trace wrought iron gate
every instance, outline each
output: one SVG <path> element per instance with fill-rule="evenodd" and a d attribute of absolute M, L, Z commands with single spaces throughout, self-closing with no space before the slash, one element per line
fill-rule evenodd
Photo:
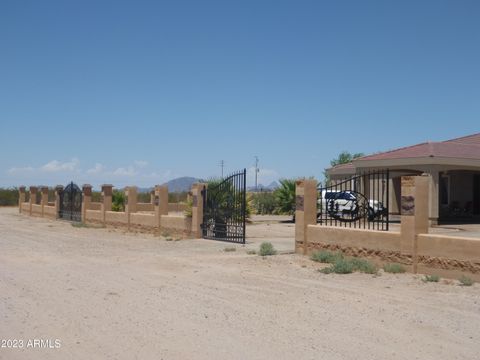
<path fill-rule="evenodd" d="M 81 220 L 82 193 L 82 192 L 78 186 L 72 182 L 65 187 L 65 188 L 60 194 L 60 199 L 59 218 L 66 220 L 80 222 Z"/>
<path fill-rule="evenodd" d="M 317 217 L 318 223 L 322 225 L 381 230 L 389 231 L 389 184 L 390 178 L 388 169 L 385 171 L 374 171 L 354 176 L 350 178 L 336 182 L 332 185 L 318 188 Z"/>
<path fill-rule="evenodd" d="M 221 180 L 218 184 L 208 186 L 202 190 L 203 200 L 203 208 L 204 212 L 202 228 L 203 234 L 203 238 L 245 244 L 246 202 L 246 169 Z"/>

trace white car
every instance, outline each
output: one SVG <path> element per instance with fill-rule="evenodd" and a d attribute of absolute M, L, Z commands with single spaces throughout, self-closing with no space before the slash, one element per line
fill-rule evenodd
<path fill-rule="evenodd" d="M 345 217 L 343 216 L 355 217 L 360 215 L 363 195 L 350 190 L 327 190 L 323 189 L 319 195 L 317 202 L 318 204 L 319 216 L 323 213 L 327 213 L 331 215 Z M 374 218 L 385 214 L 387 210 L 379 200 L 368 200 L 368 205 L 365 210 L 369 220 L 373 220 Z M 365 204 L 367 199 L 365 197 L 363 203 Z"/>

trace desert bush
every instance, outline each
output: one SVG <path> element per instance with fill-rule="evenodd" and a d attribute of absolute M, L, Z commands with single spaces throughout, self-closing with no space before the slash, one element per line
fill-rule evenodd
<path fill-rule="evenodd" d="M 403 273 L 406 271 L 403 265 L 398 263 L 388 263 L 383 266 L 383 270 L 386 272 L 391 273 Z"/>
<path fill-rule="evenodd" d="M 342 259 L 344 255 L 340 252 L 332 252 L 327 250 L 323 250 L 321 251 L 315 252 L 311 255 L 311 259 L 314 261 L 322 263 L 333 263 L 338 259 Z"/>
<path fill-rule="evenodd" d="M 348 274 L 354 272 L 361 272 L 371 274 L 376 274 L 378 271 L 377 267 L 372 263 L 367 260 L 353 257 L 348 258 L 344 257 L 342 253 L 336 253 L 325 251 L 315 254 L 316 261 L 323 260 L 322 262 L 331 263 L 330 267 L 324 268 L 319 271 L 326 274 L 332 273 L 343 274 Z"/>
<path fill-rule="evenodd" d="M 137 195 L 137 202 L 140 203 L 151 203 L 151 196 L 150 192 L 138 192 Z"/>
<path fill-rule="evenodd" d="M 187 217 L 192 218 L 192 212 L 193 202 L 192 198 L 188 198 L 186 203 L 186 207 L 184 211 L 184 215 Z"/>
<path fill-rule="evenodd" d="M 276 255 L 277 252 L 273 246 L 270 242 L 262 242 L 260 246 L 259 253 L 260 256 L 265 256 Z"/>
<path fill-rule="evenodd" d="M 247 250 L 247 254 L 250 255 L 255 255 L 256 254 L 256 250 L 252 249 L 248 249 L 250 250 Z"/>
<path fill-rule="evenodd" d="M 421 279 L 425 282 L 439 282 L 440 278 L 438 275 L 425 275 L 423 279 Z"/>
<path fill-rule="evenodd" d="M 260 192 L 251 194 L 252 204 L 252 208 L 254 213 L 262 215 L 269 214 L 274 214 L 277 206 L 276 198 L 273 192 Z"/>
<path fill-rule="evenodd" d="M 464 275 L 462 275 L 459 279 L 461 285 L 464 286 L 472 286 L 474 284 L 474 280 Z"/>
<path fill-rule="evenodd" d="M 101 192 L 99 191 L 92 191 L 91 200 L 93 202 L 101 202 Z"/>
<path fill-rule="evenodd" d="M 17 188 L 0 188 L 0 206 L 14 206 L 18 204 L 19 198 L 19 192 Z"/>
<path fill-rule="evenodd" d="M 355 257 L 350 259 L 355 271 L 357 271 L 369 274 L 375 274 L 379 271 L 376 265 L 365 259 L 359 258 L 355 258 Z"/>
<path fill-rule="evenodd" d="M 114 190 L 112 196 L 112 211 L 121 212 L 121 211 L 125 211 L 125 195 L 123 191 Z"/>
<path fill-rule="evenodd" d="M 224 252 L 234 252 L 236 251 L 236 247 L 232 247 L 234 246 L 230 247 L 226 247 L 224 248 Z"/>
<path fill-rule="evenodd" d="M 351 273 L 355 270 L 353 264 L 349 259 L 341 258 L 342 259 L 337 259 L 331 266 L 331 271 L 338 274 L 347 274 Z"/>
<path fill-rule="evenodd" d="M 188 193 L 189 192 L 185 191 L 183 192 L 169 192 L 168 195 L 168 199 L 169 203 L 184 203 L 187 201 Z"/>

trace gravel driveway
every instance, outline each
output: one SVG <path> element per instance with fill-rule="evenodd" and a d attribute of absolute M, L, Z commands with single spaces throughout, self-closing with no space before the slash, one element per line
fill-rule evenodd
<path fill-rule="evenodd" d="M 150 235 L 125 233 L 117 230 L 72 227 L 69 223 L 21 216 L 14 208 L 0 208 L 0 338 L 25 342 L 22 349 L 0 348 L 0 359 L 296 359 L 478 359 L 480 352 L 480 286 L 462 287 L 453 282 L 423 283 L 418 276 L 384 274 L 376 276 L 362 274 L 326 275 L 318 272 L 319 265 L 302 256 L 285 254 L 264 258 L 246 253 L 246 249 L 267 238 L 260 227 L 257 235 L 246 247 L 236 245 L 236 251 L 224 252 L 227 244 L 208 240 L 169 241 Z M 25 346 L 32 340 L 43 340 L 43 346 Z M 282 236 L 285 231 L 273 236 L 281 243 L 289 243 Z M 260 223 L 249 227 L 268 226 Z"/>

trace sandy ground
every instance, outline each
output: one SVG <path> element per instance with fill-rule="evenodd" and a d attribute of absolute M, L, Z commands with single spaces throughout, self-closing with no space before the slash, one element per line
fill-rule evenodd
<path fill-rule="evenodd" d="M 249 225 L 249 233 L 256 235 L 246 247 L 238 246 L 235 252 L 223 252 L 227 244 L 208 240 L 167 241 L 150 235 L 130 234 L 106 229 L 76 228 L 65 222 L 19 216 L 16 209 L 4 209 L 0 210 L 0 339 L 59 339 L 60 349 L 25 348 L 19 349 L 0 348 L 0 359 L 302 359 L 478 359 L 480 352 L 480 286 L 461 287 L 454 283 L 424 283 L 414 275 L 325 275 L 318 272 L 319 265 L 301 256 L 288 254 L 264 258 L 246 254 L 246 248 L 255 246 L 264 239 L 266 224 Z M 286 229 L 271 236 L 279 243 L 288 243 L 282 236 L 292 229 Z"/>

